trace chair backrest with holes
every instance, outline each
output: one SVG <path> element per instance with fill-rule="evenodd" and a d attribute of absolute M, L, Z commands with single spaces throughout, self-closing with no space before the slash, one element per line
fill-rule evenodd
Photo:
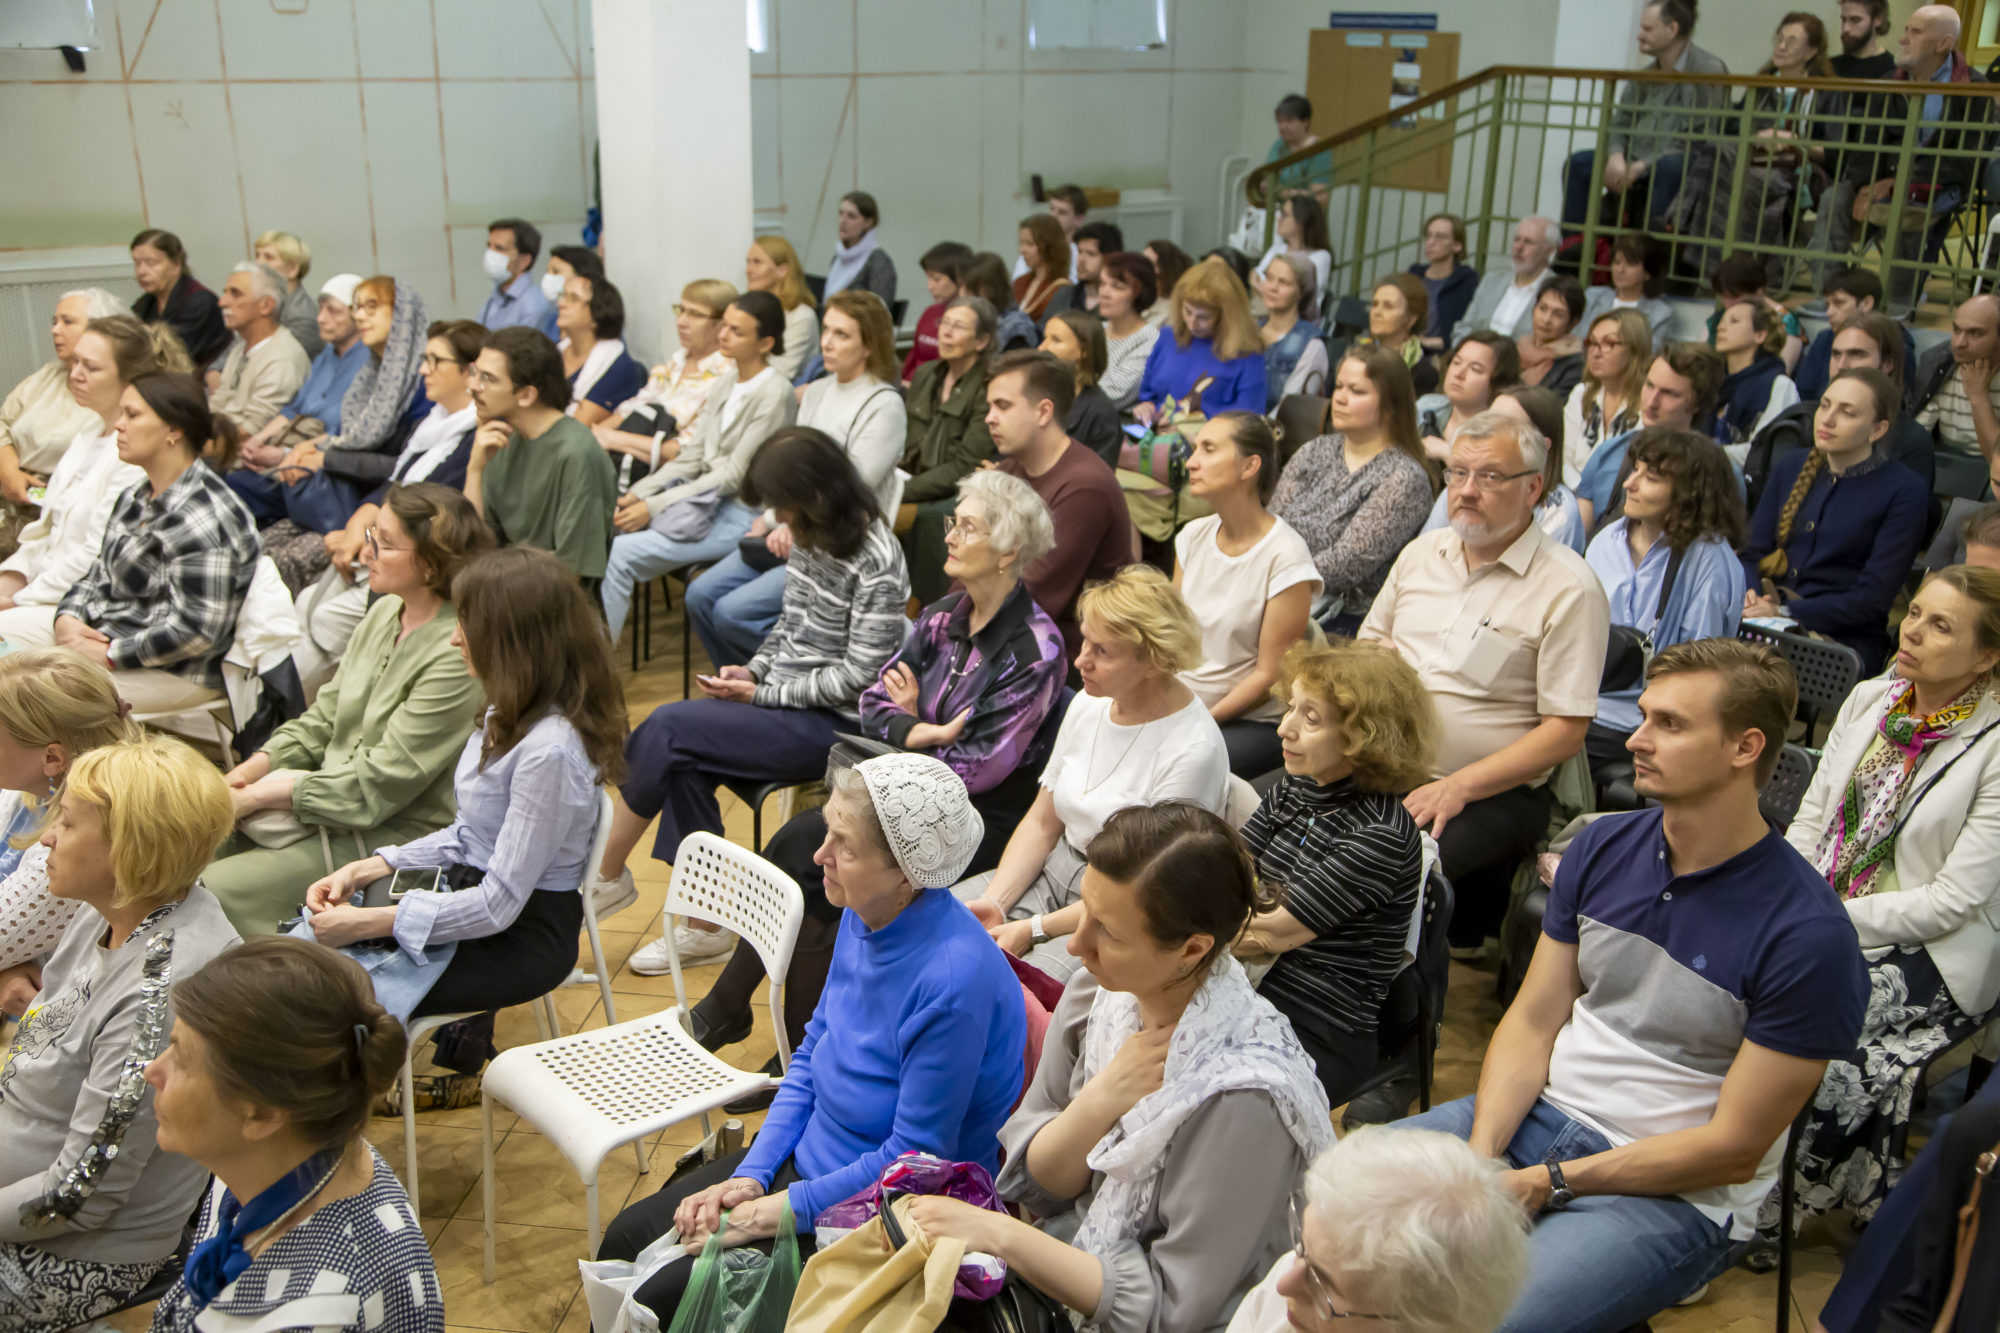
<path fill-rule="evenodd" d="M 1797 677 L 1800 701 L 1812 709 L 1837 711 L 1861 675 L 1863 665 L 1858 654 L 1845 645 L 1808 636 L 1744 625 L 1739 630 L 1739 639 L 1772 647 L 1785 656 L 1792 666 Z"/>
<path fill-rule="evenodd" d="M 664 910 L 713 922 L 733 931 L 756 947 L 768 973 L 781 978 L 793 948 L 803 913 L 803 895 L 795 881 L 764 859 L 711 833 L 695 832 L 684 838 L 677 852 Z"/>
<path fill-rule="evenodd" d="M 1782 831 L 1789 827 L 1809 786 L 1818 762 L 1813 753 L 1798 745 L 1788 743 L 1784 747 L 1771 777 L 1759 794 L 1759 806 L 1764 815 Z"/>

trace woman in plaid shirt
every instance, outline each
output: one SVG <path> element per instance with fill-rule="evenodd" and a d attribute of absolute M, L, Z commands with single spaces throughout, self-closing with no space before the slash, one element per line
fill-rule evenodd
<path fill-rule="evenodd" d="M 260 551 L 253 522 L 239 499 L 201 459 L 213 446 L 224 458 L 234 454 L 239 438 L 233 422 L 210 414 L 205 393 L 192 375 L 156 373 L 138 376 L 123 392 L 115 425 L 119 458 L 143 470 L 147 477 L 118 496 L 96 560 L 59 604 L 53 639 L 112 671 L 119 692 L 138 714 L 184 710 L 215 699 L 222 690 L 221 662 L 232 641 Z"/>

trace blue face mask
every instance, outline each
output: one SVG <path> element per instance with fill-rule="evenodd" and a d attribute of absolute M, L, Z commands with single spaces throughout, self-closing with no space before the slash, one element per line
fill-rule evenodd
<path fill-rule="evenodd" d="M 490 248 L 483 252 L 482 265 L 485 274 L 496 283 L 508 280 L 510 276 L 510 262 L 508 257 Z"/>

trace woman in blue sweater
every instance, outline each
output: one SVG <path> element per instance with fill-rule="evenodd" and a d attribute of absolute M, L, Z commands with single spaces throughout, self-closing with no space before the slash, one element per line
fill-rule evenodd
<path fill-rule="evenodd" d="M 814 1251 L 814 1219 L 821 1211 L 872 1183 L 891 1160 L 913 1149 L 998 1170 L 998 1133 L 1023 1089 L 1027 1030 L 1022 986 L 982 925 L 949 893 L 981 842 L 982 824 L 958 775 L 933 757 L 901 752 L 836 771 L 826 814 L 827 838 L 817 854 L 829 902 L 845 909 L 825 990 L 758 1137 L 748 1150 L 724 1156 L 625 1209 L 607 1229 L 598 1258 L 631 1260 L 670 1228 L 696 1249 L 720 1225 L 727 1244 L 768 1246 L 780 1225 L 790 1222 L 805 1254 Z M 694 1265 L 688 1256 L 643 1275 L 637 1299 L 670 1322 Z"/>
<path fill-rule="evenodd" d="M 1220 257 L 1209 257 L 1189 270 L 1172 289 L 1169 323 L 1148 358 L 1132 413 L 1139 424 L 1151 426 L 1167 397 L 1182 403 L 1203 379 L 1210 380 L 1200 394 L 1200 408 L 1209 419 L 1231 409 L 1263 413 L 1267 395 L 1263 339 L 1251 313 L 1247 289 Z"/>
<path fill-rule="evenodd" d="M 1814 420 L 1814 447 L 1781 457 L 1760 500 L 1742 556 L 1745 584 L 1744 619 L 1780 617 L 1856 649 L 1864 677 L 1878 672 L 1891 647 L 1886 616 L 1925 536 L 1929 498 L 1921 479 L 1879 449 L 1901 406 L 1895 386 L 1877 370 L 1854 370 L 1836 377 L 1827 387 Z"/>

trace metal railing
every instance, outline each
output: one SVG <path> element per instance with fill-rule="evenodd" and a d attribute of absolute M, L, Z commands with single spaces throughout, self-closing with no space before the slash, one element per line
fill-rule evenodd
<path fill-rule="evenodd" d="M 1950 302 L 2000 281 L 2000 248 L 1988 243 L 2000 179 L 1996 85 L 1668 74 L 1634 71 L 1497 66 L 1253 170 L 1244 183 L 1249 200 L 1311 187 L 1326 203 L 1335 260 L 1334 291 L 1361 295 L 1381 276 L 1420 261 L 1422 220 L 1437 212 L 1456 214 L 1468 224 L 1468 262 L 1484 270 L 1505 261 L 1513 222 L 1531 213 L 1559 218 L 1570 237 L 1580 236 L 1583 277 L 1599 264 L 1599 240 L 1634 231 L 1652 238 L 1672 278 L 1703 286 L 1724 254 L 1743 251 L 1765 257 L 1776 291 L 1808 280 L 1815 291 L 1834 269 L 1856 263 L 1879 272 L 1894 308 L 1923 300 Z M 1607 162 L 1619 138 L 1656 149 L 1641 180 L 1611 194 L 1604 190 Z M 1669 157 L 1679 159 L 1680 186 L 1654 188 Z M 1662 110 L 1648 104 L 1664 98 L 1685 103 Z"/>

